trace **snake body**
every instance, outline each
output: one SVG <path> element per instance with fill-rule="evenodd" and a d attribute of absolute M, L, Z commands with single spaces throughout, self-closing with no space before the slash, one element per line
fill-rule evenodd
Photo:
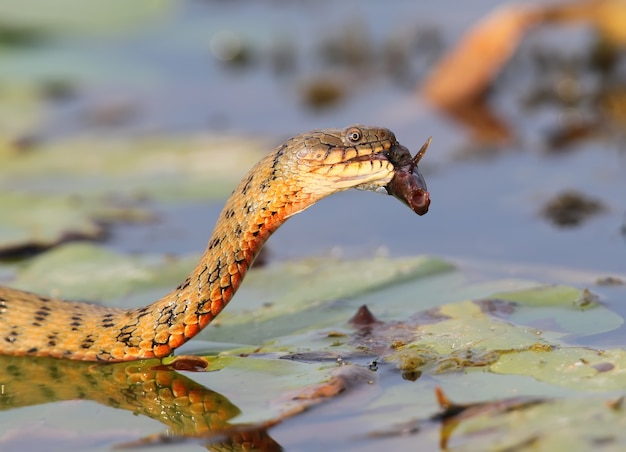
<path fill-rule="evenodd" d="M 344 129 L 316 130 L 293 137 L 275 149 L 254 166 L 232 193 L 220 215 L 206 249 L 196 267 L 178 287 L 154 303 L 144 307 L 128 310 L 50 298 L 6 287 L 0 287 L 0 354 L 42 356 L 80 360 L 114 362 L 167 356 L 209 324 L 230 301 L 261 248 L 272 233 L 291 216 L 307 208 L 328 195 L 351 188 L 388 192 L 403 201 L 419 214 L 426 213 L 430 201 L 424 182 L 416 166 L 422 152 L 413 158 L 408 150 L 398 143 L 393 133 L 385 128 L 354 126 Z"/>

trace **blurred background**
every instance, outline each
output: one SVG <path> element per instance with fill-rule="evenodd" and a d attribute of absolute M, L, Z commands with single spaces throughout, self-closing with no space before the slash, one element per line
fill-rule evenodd
<path fill-rule="evenodd" d="M 11 162 L 80 137 L 95 142 L 203 135 L 237 137 L 260 143 L 268 150 L 289 136 L 314 128 L 341 127 L 356 123 L 388 127 L 414 153 L 430 135 L 434 140 L 421 165 L 433 199 L 429 214 L 419 218 L 393 199 L 354 191 L 333 197 L 290 221 L 270 243 L 270 256 L 281 259 L 311 254 L 370 255 L 377 253 L 404 255 L 427 253 L 452 258 L 501 262 L 499 272 L 555 266 L 608 273 L 626 270 L 626 158 L 623 139 L 626 116 L 626 68 L 624 60 L 626 2 L 619 0 L 575 2 L 528 2 L 504 7 L 496 0 L 421 2 L 410 1 L 242 0 L 56 0 L 0 0 L 0 162 Z M 150 222 L 112 221 L 103 235 L 110 246 L 128 251 L 181 253 L 202 250 L 224 197 L 207 202 L 197 198 L 170 203 L 141 198 L 121 201 L 147 203 L 154 216 Z M 6 191 L 41 191 L 37 179 L 0 171 L 0 187 Z M 225 144 L 209 164 L 217 167 L 239 149 Z M 67 160 L 88 158 L 88 144 Z M 111 189 L 109 197 L 125 198 Z"/>

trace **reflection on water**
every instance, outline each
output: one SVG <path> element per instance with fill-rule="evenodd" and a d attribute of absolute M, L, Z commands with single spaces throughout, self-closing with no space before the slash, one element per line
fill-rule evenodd
<path fill-rule="evenodd" d="M 269 436 L 266 429 L 271 423 L 260 425 L 236 425 L 228 422 L 241 413 L 240 409 L 224 396 L 207 388 L 175 371 L 163 369 L 158 360 L 146 360 L 132 363 L 98 364 L 53 359 L 0 356 L 0 411 L 69 400 L 90 400 L 109 407 L 125 410 L 157 420 L 168 427 L 167 434 L 140 440 L 131 445 L 139 446 L 148 443 L 172 442 L 186 438 L 195 438 L 210 450 L 248 450 L 277 451 L 283 449 Z"/>

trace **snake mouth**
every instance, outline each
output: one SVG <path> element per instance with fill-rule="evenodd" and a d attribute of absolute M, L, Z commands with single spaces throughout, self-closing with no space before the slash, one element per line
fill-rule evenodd
<path fill-rule="evenodd" d="M 386 186 L 387 193 L 397 198 L 420 216 L 427 213 L 430 205 L 430 197 L 425 180 L 419 170 L 418 165 L 419 161 L 423 156 L 431 142 L 430 138 L 422 147 L 414 157 L 412 157 L 409 150 L 405 147 L 399 144 L 394 145 L 390 150 L 387 157 L 390 162 L 394 165 L 394 174 L 392 179 Z"/>

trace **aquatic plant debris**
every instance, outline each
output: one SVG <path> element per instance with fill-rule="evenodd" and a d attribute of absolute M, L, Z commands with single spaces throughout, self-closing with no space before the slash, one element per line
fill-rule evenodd
<path fill-rule="evenodd" d="M 246 284 L 217 326 L 207 329 L 199 341 L 191 341 L 182 353 L 212 350 L 213 354 L 169 360 L 96 367 L 59 360 L 46 361 L 14 358 L 0 366 L 3 408 L 33 406 L 0 414 L 0 445 L 5 434 L 41 418 L 61 431 L 119 428 L 147 425 L 142 440 L 111 437 L 111 445 L 167 444 L 166 436 L 154 435 L 154 422 L 178 426 L 170 438 L 175 443 L 232 444 L 245 438 L 273 443 L 272 430 L 317 403 L 335 403 L 339 414 L 344 408 L 338 397 L 345 397 L 348 412 L 358 393 L 361 428 L 373 433 L 366 438 L 392 438 L 425 434 L 439 428 L 447 444 L 486 444 L 469 433 L 476 427 L 494 442 L 498 438 L 541 441 L 560 441 L 530 420 L 513 428 L 508 419 L 515 413 L 540 411 L 546 425 L 554 415 L 579 419 L 580 414 L 554 409 L 577 405 L 583 396 L 620 436 L 622 409 L 607 406 L 607 391 L 625 390 L 626 355 L 619 349 L 596 350 L 569 344 L 569 337 L 619 327 L 623 319 L 600 303 L 576 306 L 584 290 L 566 286 L 547 286 L 524 281 L 497 281 L 475 285 L 467 282 L 461 270 L 440 259 L 425 257 L 394 259 L 380 257 L 360 260 L 314 259 L 274 264 L 251 270 Z M 98 300 L 97 291 L 101 289 L 107 304 L 140 305 L 171 286 L 170 281 L 194 264 L 195 258 L 164 259 L 127 256 L 90 244 L 70 244 L 41 256 L 17 272 L 16 283 L 26 288 L 43 278 L 48 286 L 79 299 Z M 119 418 L 118 410 L 101 407 L 97 419 L 89 414 L 89 405 L 48 403 L 57 400 L 87 398 L 109 406 L 129 391 L 150 391 L 133 403 L 157 403 L 158 411 L 171 414 L 153 418 L 154 405 L 132 406 L 139 419 Z M 439 411 L 428 380 L 434 381 L 462 405 L 492 407 L 497 410 L 468 410 L 473 416 L 456 416 L 444 426 L 432 421 Z M 115 290 L 107 289 L 107 278 L 85 287 L 83 278 L 64 279 L 63 274 L 73 273 L 83 258 L 89 262 L 88 272 L 101 275 L 117 269 Z M 184 413 L 188 398 L 194 399 L 188 409 L 205 412 L 207 424 L 194 421 Z M 545 407 L 506 401 L 508 400 L 551 400 Z M 356 312 L 367 313 L 365 325 L 349 323 Z M 49 388 L 37 395 L 22 385 L 40 384 Z M 584 436 L 586 427 L 579 425 L 573 435 Z M 559 324 L 543 322 L 546 317 L 559 318 Z M 49 372 L 66 377 L 51 381 Z M 214 416 L 222 417 L 228 424 L 215 423 Z M 221 405 L 231 413 L 218 415 Z M 380 378 L 395 384 L 379 385 Z M 254 390 L 241 392 L 253 382 Z M 210 405 L 218 411 L 214 414 L 207 410 Z M 82 419 L 79 428 L 72 419 Z"/>
<path fill-rule="evenodd" d="M 595 199 L 575 190 L 568 190 L 554 196 L 553 198 L 547 201 L 541 210 L 541 215 L 555 226 L 564 228 L 579 226 L 589 219 L 609 209 L 599 200 Z"/>

